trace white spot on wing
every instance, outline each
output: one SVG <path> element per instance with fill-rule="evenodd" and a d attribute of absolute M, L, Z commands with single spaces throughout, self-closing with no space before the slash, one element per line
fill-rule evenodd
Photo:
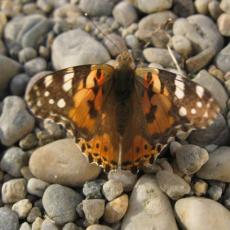
<path fill-rule="evenodd" d="M 208 118 L 208 113 L 207 110 L 204 114 L 204 118 Z"/>
<path fill-rule="evenodd" d="M 185 86 L 183 80 L 181 76 L 177 75 L 177 76 L 174 82 L 176 87 L 176 89 L 175 94 L 178 99 L 182 99 L 184 96 L 184 92 Z"/>
<path fill-rule="evenodd" d="M 66 105 L 66 103 L 64 99 L 60 99 L 57 103 L 57 106 L 60 108 L 64 108 Z"/>
<path fill-rule="evenodd" d="M 49 99 L 49 104 L 54 104 L 54 100 L 53 99 Z"/>
<path fill-rule="evenodd" d="M 39 99 L 36 104 L 38 107 L 41 107 L 42 105 L 41 101 Z"/>
<path fill-rule="evenodd" d="M 70 73 L 68 73 L 64 75 L 64 82 L 62 87 L 65 92 L 69 91 L 72 87 L 72 80 L 74 76 L 74 73 L 72 72 Z"/>
<path fill-rule="evenodd" d="M 200 101 L 199 100 L 196 104 L 198 108 L 202 108 L 202 102 Z"/>
<path fill-rule="evenodd" d="M 187 111 L 185 107 L 181 107 L 179 110 L 179 115 L 182 116 L 186 116 L 187 115 Z"/>
<path fill-rule="evenodd" d="M 204 88 L 198 85 L 196 87 L 196 93 L 201 99 L 203 97 L 204 93 Z"/>
<path fill-rule="evenodd" d="M 196 109 L 192 108 L 191 110 L 191 114 L 196 114 Z"/>
<path fill-rule="evenodd" d="M 51 75 L 47 75 L 49 76 L 46 76 L 44 81 L 45 87 L 51 86 L 50 85 L 53 81 L 53 76 Z"/>
<path fill-rule="evenodd" d="M 44 96 L 47 97 L 51 94 L 50 93 L 49 91 L 45 91 Z"/>

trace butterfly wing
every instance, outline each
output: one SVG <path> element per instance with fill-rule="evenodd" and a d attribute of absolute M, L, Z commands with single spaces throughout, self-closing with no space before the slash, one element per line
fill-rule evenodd
<path fill-rule="evenodd" d="M 177 130 L 180 129 L 185 131 L 191 127 L 198 128 L 204 128 L 210 125 L 217 116 L 220 110 L 218 105 L 207 90 L 195 83 L 179 75 L 167 71 L 150 68 L 137 68 L 135 74 L 136 75 L 135 90 L 132 96 L 132 109 L 133 115 L 127 125 L 126 133 L 123 142 L 122 167 L 125 169 L 132 169 L 134 170 L 144 165 L 149 162 L 151 163 L 159 154 L 163 147 L 166 145 L 169 138 L 175 135 Z"/>

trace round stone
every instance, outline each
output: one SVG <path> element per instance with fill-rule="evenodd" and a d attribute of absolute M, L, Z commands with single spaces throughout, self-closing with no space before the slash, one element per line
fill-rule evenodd
<path fill-rule="evenodd" d="M 80 203 L 82 199 L 80 195 L 78 193 L 71 189 L 57 184 L 52 184 L 54 185 L 51 185 L 46 189 L 42 199 L 42 202 L 45 210 L 48 216 L 57 224 L 58 224 L 62 225 L 68 222 L 71 222 L 76 220 L 76 206 Z"/>
<path fill-rule="evenodd" d="M 86 230 L 111 230 L 113 229 L 108 226 L 104 225 L 94 224 L 96 225 L 92 225 L 88 226 Z"/>
<path fill-rule="evenodd" d="M 218 68 L 222 70 L 223 72 L 227 72 L 230 71 L 230 43 L 222 49 L 217 55 L 215 59 L 215 62 Z"/>
<path fill-rule="evenodd" d="M 208 184 L 204 181 L 202 180 L 197 181 L 195 182 L 193 187 L 196 195 L 199 196 L 201 196 L 206 194 L 208 188 Z"/>
<path fill-rule="evenodd" d="M 121 182 L 114 180 L 110 180 L 105 183 L 104 184 L 102 190 L 103 193 L 107 200 L 110 201 L 114 199 L 123 193 L 123 186 Z"/>
<path fill-rule="evenodd" d="M 28 180 L 27 186 L 27 190 L 30 194 L 35 195 L 39 197 L 42 197 L 43 194 L 46 189 L 49 185 L 48 183 L 39 179 L 35 178 L 32 178 Z"/>
<path fill-rule="evenodd" d="M 0 210 L 0 229 L 3 230 L 18 230 L 19 226 L 19 222 L 17 214 L 9 208 L 7 207 L 1 207 Z"/>
<path fill-rule="evenodd" d="M 37 55 L 37 53 L 35 49 L 31 47 L 27 47 L 25 48 L 21 50 L 20 50 L 19 54 L 19 58 L 18 56 L 20 63 L 24 63 L 30 60 L 35 58 Z"/>
<path fill-rule="evenodd" d="M 103 183 L 104 183 L 104 181 L 100 181 L 98 180 L 96 181 L 90 181 L 85 183 L 83 187 L 83 194 L 89 199 L 97 199 L 102 198 L 101 188 Z"/>
<path fill-rule="evenodd" d="M 33 207 L 30 211 L 27 217 L 27 221 L 30 223 L 33 223 L 36 219 L 37 217 L 41 217 L 42 216 L 41 211 L 38 207 Z"/>
<path fill-rule="evenodd" d="M 192 51 L 192 45 L 190 41 L 191 40 L 189 40 L 185 37 L 180 35 L 176 35 L 172 37 L 172 44 L 175 51 L 181 55 L 186 58 L 186 57 L 190 56 L 190 55 Z"/>
<path fill-rule="evenodd" d="M 26 218 L 32 207 L 32 203 L 27 199 L 22 199 L 24 200 L 21 200 L 17 202 L 12 206 L 12 210 L 16 212 L 18 214 L 19 218 L 23 219 Z"/>
<path fill-rule="evenodd" d="M 36 58 L 35 58 L 25 63 L 24 68 L 26 72 L 29 76 L 32 76 L 40 72 L 45 71 L 47 67 L 47 63 L 45 59 L 38 57 Z"/>
<path fill-rule="evenodd" d="M 10 83 L 10 90 L 13 95 L 19 96 L 23 96 L 25 92 L 26 86 L 28 83 L 30 79 L 28 75 L 23 73 L 19 74 L 18 74 L 13 77 Z"/>

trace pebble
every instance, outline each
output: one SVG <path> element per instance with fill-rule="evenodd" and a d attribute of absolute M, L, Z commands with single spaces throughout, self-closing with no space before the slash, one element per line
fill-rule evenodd
<path fill-rule="evenodd" d="M 89 224 L 93 224 L 98 222 L 99 219 L 103 216 L 105 208 L 105 201 L 102 199 L 90 199 L 88 200 L 83 200 L 82 205 L 83 205 L 83 209 L 85 216 L 86 219 Z"/>
<path fill-rule="evenodd" d="M 0 229 L 3 230 L 18 230 L 19 226 L 19 222 L 17 214 L 9 208 L 7 207 L 0 207 Z"/>
<path fill-rule="evenodd" d="M 45 59 L 38 57 L 36 58 L 35 58 L 25 63 L 24 68 L 26 73 L 30 76 L 32 76 L 40 72 L 45 71 L 47 67 L 47 63 Z"/>
<path fill-rule="evenodd" d="M 19 74 L 18 74 L 14 76 L 10 82 L 10 90 L 13 95 L 20 96 L 24 96 L 25 90 L 30 78 L 29 77 L 27 74 L 23 73 Z"/>
<path fill-rule="evenodd" d="M 207 193 L 211 199 L 217 201 L 221 198 L 223 191 L 221 187 L 216 185 L 212 185 L 208 190 Z"/>
<path fill-rule="evenodd" d="M 114 199 L 123 193 L 123 186 L 121 182 L 114 180 L 108 180 L 108 181 L 104 183 L 102 190 L 103 194 L 109 202 L 110 201 Z"/>
<path fill-rule="evenodd" d="M 88 34 L 80 29 L 76 29 L 63 33 L 55 38 L 52 47 L 52 61 L 53 65 L 56 70 L 65 68 L 71 66 L 87 64 L 92 64 L 90 63 L 99 64 L 104 63 L 111 59 L 108 52 L 102 44 L 97 41 L 92 37 Z M 59 48 L 62 47 L 62 49 Z"/>
<path fill-rule="evenodd" d="M 13 17 L 19 14 L 21 9 L 21 4 L 20 6 L 19 2 L 15 2 L 11 0 L 4 0 L 6 1 L 1 1 L 1 10 L 5 15 L 9 17 Z"/>
<path fill-rule="evenodd" d="M 206 88 L 217 101 L 222 110 L 222 111 L 226 111 L 226 104 L 228 99 L 228 95 L 225 89 L 221 83 L 215 78 L 210 75 L 206 70 L 201 70 L 196 76 L 193 80 L 197 83 Z"/>
<path fill-rule="evenodd" d="M 208 189 L 208 184 L 203 180 L 199 180 L 195 182 L 193 188 L 195 192 L 196 196 L 202 196 L 206 194 Z"/>
<path fill-rule="evenodd" d="M 176 159 L 177 167 L 178 165 L 179 170 L 187 175 L 191 175 L 195 173 L 208 161 L 209 157 L 208 151 L 203 148 L 200 148 L 199 146 L 188 144 L 189 145 L 184 145 L 179 148 L 175 151 Z"/>
<path fill-rule="evenodd" d="M 169 41 L 169 38 L 167 32 L 162 29 L 159 30 L 162 26 L 166 24 L 169 20 L 174 20 L 176 19 L 176 15 L 170 11 L 164 11 L 162 12 L 158 12 L 147 16 L 142 18 L 139 22 L 138 25 L 138 29 L 135 34 L 136 37 L 142 41 L 147 42 L 152 42 L 150 43 L 154 45 L 154 47 L 161 48 L 165 48 Z"/>
<path fill-rule="evenodd" d="M 41 229 L 42 230 L 58 230 L 58 226 L 51 220 L 47 218 L 48 219 L 46 219 L 42 222 Z"/>
<path fill-rule="evenodd" d="M 173 3 L 173 12 L 177 15 L 181 17 L 185 17 L 185 18 L 195 13 L 195 11 L 194 4 L 192 0 L 174 0 Z"/>
<path fill-rule="evenodd" d="M 8 203 L 13 203 L 26 198 L 26 183 L 25 179 L 12 179 L 8 181 L 4 183 L 3 182 L 2 189 L 2 199 L 3 203 L 7 204 Z"/>
<path fill-rule="evenodd" d="M 31 226 L 26 222 L 22 223 L 19 230 L 31 230 Z"/>
<path fill-rule="evenodd" d="M 105 221 L 106 222 L 111 224 L 119 222 L 124 216 L 128 208 L 128 195 L 126 194 L 124 194 L 120 196 L 111 201 L 106 204 L 105 210 L 103 218 Z"/>
<path fill-rule="evenodd" d="M 79 147 L 78 147 L 73 139 L 63 139 L 51 143 L 37 149 L 33 153 L 30 159 L 29 163 L 29 167 L 33 175 L 39 179 L 43 180 L 49 183 L 58 183 L 64 185 L 74 186 L 81 185 L 86 181 L 92 180 L 98 176 L 100 172 L 100 168 L 94 164 L 89 164 L 87 159 L 82 153 Z"/>
<path fill-rule="evenodd" d="M 5 14 L 2 12 L 0 12 L 0 36 L 1 36 L 4 30 L 4 28 L 7 22 L 7 18 Z"/>
<path fill-rule="evenodd" d="M 127 170 L 111 170 L 108 175 L 108 179 L 110 180 L 114 180 L 122 183 L 123 188 L 125 192 L 131 192 L 135 184 L 137 179 L 137 175 L 135 175 L 129 171 Z"/>
<path fill-rule="evenodd" d="M 27 217 L 27 221 L 30 223 L 33 223 L 36 219 L 37 217 L 41 217 L 42 213 L 41 215 L 41 210 L 37 207 L 33 207 L 30 211 Z"/>
<path fill-rule="evenodd" d="M 131 3 L 124 1 L 122 1 L 115 6 L 113 10 L 113 16 L 115 20 L 123 26 L 126 27 L 130 26 L 133 23 L 138 19 L 138 16 L 136 10 Z"/>
<path fill-rule="evenodd" d="M 184 36 L 178 35 L 174 36 L 173 36 L 171 41 L 172 43 L 172 45 L 175 51 L 179 54 L 185 58 L 189 57 L 191 55 L 192 51 L 192 46 L 191 41 Z"/>
<path fill-rule="evenodd" d="M 75 209 L 77 205 L 81 202 L 82 198 L 77 192 L 67 187 L 60 185 L 56 184 L 52 184 L 54 185 L 51 185 L 46 189 L 42 198 L 42 202 L 45 210 L 48 216 L 57 224 L 63 225 L 64 224 L 68 222 L 71 222 L 76 220 L 76 213 Z"/>
<path fill-rule="evenodd" d="M 138 41 L 137 37 L 131 34 L 129 36 L 128 34 L 125 38 L 125 39 L 127 46 L 131 48 L 132 49 L 138 49 L 140 46 L 139 39 Z"/>
<path fill-rule="evenodd" d="M 177 215 L 180 222 L 186 229 L 193 229 L 200 230 L 205 229 L 214 230 L 219 229 L 223 230 L 227 230 L 229 229 L 230 221 L 230 212 L 223 206 L 219 203 L 210 199 L 193 197 L 188 197 L 190 198 L 184 198 L 177 201 L 175 205 L 175 211 Z"/>
<path fill-rule="evenodd" d="M 37 195 L 35 196 L 42 197 L 44 193 L 44 192 L 49 185 L 48 183 L 39 179 L 35 178 L 31 178 L 30 180 L 29 178 L 27 185 L 27 189 L 28 193 L 32 194 L 33 195 Z"/>
<path fill-rule="evenodd" d="M 42 0 L 38 0 L 37 2 L 37 6 L 45 13 L 50 13 L 53 9 L 55 3 L 54 2 L 56 1 Z"/>
<path fill-rule="evenodd" d="M 127 50 L 127 49 L 124 39 L 120 36 L 114 33 L 107 35 L 104 39 L 104 43 L 107 48 L 112 56 L 115 57 L 121 53 L 123 51 Z"/>
<path fill-rule="evenodd" d="M 177 200 L 190 192 L 191 189 L 189 184 L 185 182 L 182 178 L 177 175 L 165 170 L 160 170 L 156 175 L 156 179 L 159 186 L 161 190 L 167 194 L 171 199 L 176 200 Z"/>
<path fill-rule="evenodd" d="M 215 19 L 215 20 L 221 15 L 222 11 L 220 7 L 220 2 L 216 0 L 211 0 L 210 2 L 209 0 L 208 8 L 209 12 L 213 19 Z"/>
<path fill-rule="evenodd" d="M 211 0 L 195 0 L 194 4 L 196 9 L 199 14 L 208 14 L 208 5 L 210 1 Z"/>
<path fill-rule="evenodd" d="M 90 15 L 91 16 L 108 16 L 112 14 L 112 10 L 114 5 L 116 1 L 114 0 L 94 0 L 93 2 L 90 0 L 81 0 L 80 3 L 79 8 L 84 12 Z"/>
<path fill-rule="evenodd" d="M 13 204 L 12 209 L 12 210 L 16 212 L 19 218 L 22 219 L 26 218 L 32 207 L 32 203 L 27 199 L 22 199 L 24 200 L 20 200 Z"/>
<path fill-rule="evenodd" d="M 215 59 L 215 62 L 218 68 L 222 70 L 223 72 L 227 72 L 230 71 L 230 43 L 228 43 L 228 45 L 223 48 L 217 55 Z"/>
<path fill-rule="evenodd" d="M 136 7 L 141 11 L 145 13 L 152 13 L 156 12 L 163 11 L 170 9 L 172 6 L 173 1 L 171 0 L 152 1 L 147 0 L 135 0 L 133 1 Z"/>
<path fill-rule="evenodd" d="M 209 155 L 209 159 L 207 163 L 199 170 L 197 174 L 199 178 L 210 180 L 216 180 L 230 183 L 230 170 L 229 166 L 230 162 L 230 148 L 228 147 L 219 147 L 218 149 L 213 152 Z"/>
<path fill-rule="evenodd" d="M 86 230 L 114 230 L 108 226 L 104 225 L 94 224 L 96 225 L 92 225 L 88 226 Z"/>
<path fill-rule="evenodd" d="M 6 172 L 10 175 L 14 177 L 19 177 L 21 176 L 21 172 L 20 171 L 22 167 L 27 165 L 28 161 L 28 154 L 21 149 L 17 147 L 13 147 L 8 149 L 7 150 L 4 154 L 1 160 L 1 169 Z"/>
<path fill-rule="evenodd" d="M 82 228 L 77 226 L 76 224 L 72 223 L 68 223 L 63 226 L 63 230 L 84 230 Z"/>
<path fill-rule="evenodd" d="M 21 149 L 22 148 L 24 150 L 29 150 L 37 146 L 38 145 L 38 141 L 35 134 L 34 133 L 30 133 L 28 134 L 23 138 L 19 141 L 19 145 Z"/>
<path fill-rule="evenodd" d="M 25 47 L 27 48 L 23 48 L 22 51 L 21 49 L 18 55 L 19 62 L 21 63 L 25 63 L 35 58 L 36 58 L 37 54 L 37 52 L 34 48 L 30 47 Z"/>
<path fill-rule="evenodd" d="M 230 4 L 229 0 L 221 0 L 220 4 L 220 8 L 225 12 L 230 14 Z"/>
<path fill-rule="evenodd" d="M 28 166 L 24 166 L 26 167 L 22 167 L 21 172 L 21 173 L 24 179 L 25 178 L 28 182 L 29 179 L 33 178 L 33 176 L 31 172 L 30 171 Z"/>
<path fill-rule="evenodd" d="M 3 55 L 0 55 L 0 66 L 1 72 L 0 89 L 0 97 L 3 97 L 5 91 L 11 79 L 17 74 L 18 74 L 21 68 L 21 65 L 17 62 L 12 59 L 7 57 Z"/>
<path fill-rule="evenodd" d="M 230 37 L 230 31 L 229 33 L 230 29 L 230 15 L 226 13 L 222 13 L 224 14 L 221 14 L 218 18 L 217 22 L 218 28 L 221 34 L 224 36 Z"/>
<path fill-rule="evenodd" d="M 159 48 L 147 48 L 143 50 L 143 54 L 145 59 L 150 63 L 156 63 L 162 65 L 164 67 L 174 67 L 175 65 L 167 49 Z M 177 60 L 179 60 L 179 56 L 178 54 L 174 52 L 174 55 Z"/>
<path fill-rule="evenodd" d="M 9 96 L 4 99 L 3 104 L 3 108 L 2 113 L 0 117 L 0 139 L 3 145 L 7 146 L 11 146 L 19 140 L 24 136 L 30 132 L 31 132 L 34 127 L 34 122 L 35 124 L 34 118 L 30 115 L 26 109 L 26 106 L 24 101 L 20 97 L 14 96 Z"/>
<path fill-rule="evenodd" d="M 4 43 L 0 38 L 0 54 L 1 56 L 5 56 L 6 54 L 6 48 Z"/>
<path fill-rule="evenodd" d="M 101 188 L 103 183 L 103 182 L 98 180 L 96 181 L 89 181 L 84 184 L 83 189 L 83 194 L 87 197 L 85 198 L 92 199 L 98 199 L 102 198 Z"/>
<path fill-rule="evenodd" d="M 42 222 L 43 224 L 43 219 L 39 217 L 38 216 L 32 224 L 32 230 L 41 230 Z"/>
<path fill-rule="evenodd" d="M 176 223 L 172 209 L 169 201 L 165 194 L 159 188 L 155 179 L 153 175 L 144 175 L 139 179 L 134 188 L 131 195 L 129 203 L 129 208 L 122 222 L 121 230 L 127 230 L 140 229 L 144 230 L 155 229 L 165 229 L 176 230 L 178 229 Z"/>

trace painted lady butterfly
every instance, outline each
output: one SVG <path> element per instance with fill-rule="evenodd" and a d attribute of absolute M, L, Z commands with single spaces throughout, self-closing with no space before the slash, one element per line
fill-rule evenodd
<path fill-rule="evenodd" d="M 41 78 L 29 84 L 25 98 L 32 112 L 39 118 L 50 118 L 57 122 L 63 122 L 68 129 L 72 131 L 77 138 L 83 152 L 86 153 L 90 161 L 96 162 L 107 170 L 113 169 L 119 167 L 123 169 L 136 169 L 141 167 L 147 163 L 152 162 L 158 156 L 162 149 L 167 143 L 168 138 L 175 135 L 176 130 L 181 129 L 186 130 L 186 127 L 205 128 L 213 122 L 220 110 L 216 102 L 204 88 L 189 80 L 179 75 L 163 70 L 152 68 L 134 68 L 131 55 L 126 51 L 117 57 L 118 64 L 116 68 L 106 64 L 98 65 L 86 65 L 73 67 L 58 71 Z"/>

